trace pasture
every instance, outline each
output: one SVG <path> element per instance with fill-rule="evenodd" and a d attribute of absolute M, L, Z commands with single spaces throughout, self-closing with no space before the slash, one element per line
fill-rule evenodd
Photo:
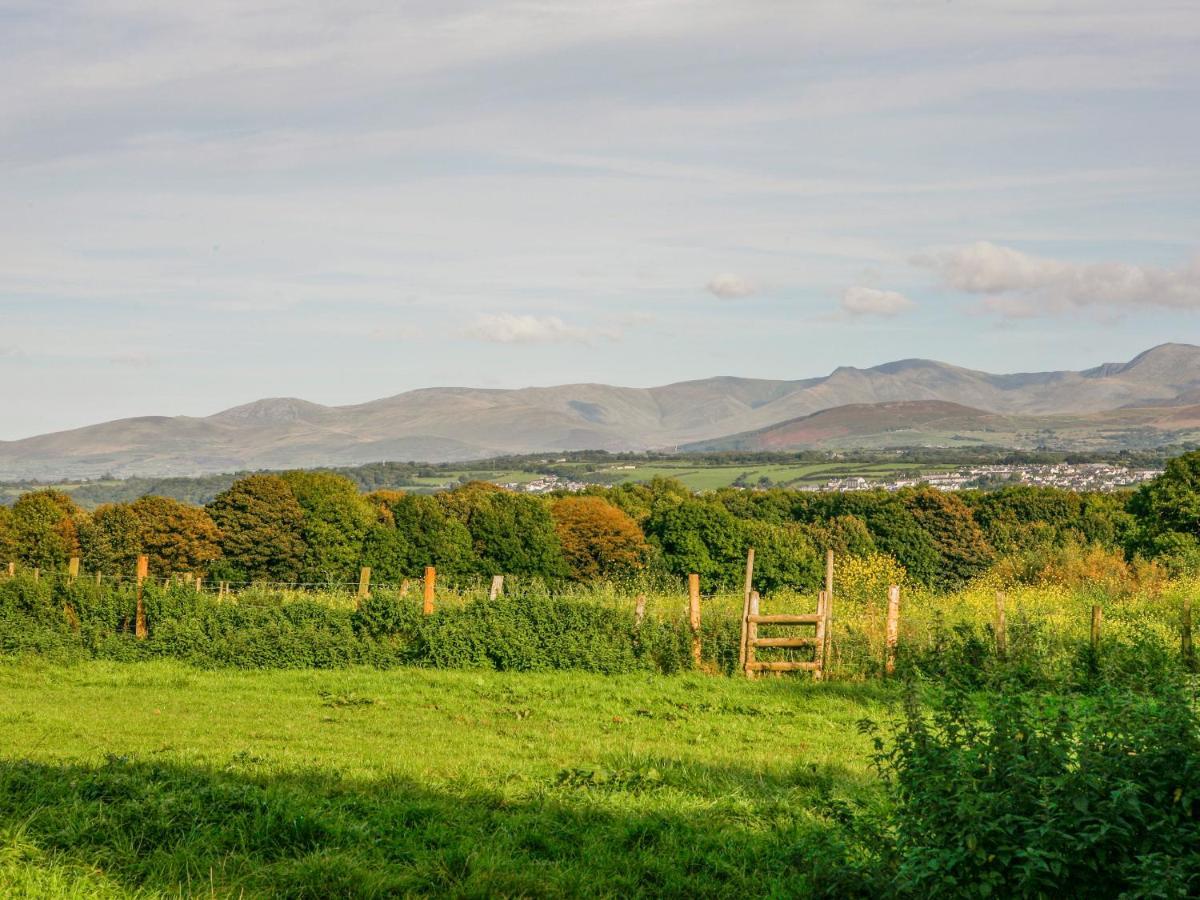
<path fill-rule="evenodd" d="M 712 677 L 398 670 L 204 671 L 175 662 L 121 663 L 94 661 L 63 667 L 29 659 L 0 665 L 0 895 L 9 896 L 131 897 L 380 896 L 433 893 L 452 896 L 780 895 L 811 894 L 846 839 L 837 818 L 843 806 L 882 801 L 856 721 L 886 716 L 891 694 L 879 685 L 817 685 L 794 679 L 743 680 Z"/>

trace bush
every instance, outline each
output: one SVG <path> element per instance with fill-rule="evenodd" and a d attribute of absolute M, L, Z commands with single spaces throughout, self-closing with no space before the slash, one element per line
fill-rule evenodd
<path fill-rule="evenodd" d="M 1112 688 L 1088 698 L 1065 698 L 1014 691 L 986 695 L 981 708 L 960 688 L 938 696 L 928 716 L 911 693 L 904 722 L 889 747 L 877 736 L 877 764 L 890 785 L 896 803 L 890 847 L 883 851 L 894 873 L 893 888 L 898 895 L 951 896 L 1195 896 L 1200 889 L 1200 723 L 1182 687 L 1168 681 L 1155 695 Z"/>

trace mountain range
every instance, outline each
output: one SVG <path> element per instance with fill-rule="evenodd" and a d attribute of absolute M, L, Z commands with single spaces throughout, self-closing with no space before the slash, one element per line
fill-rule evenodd
<path fill-rule="evenodd" d="M 825 377 L 795 380 L 718 377 L 647 388 L 583 384 L 515 389 L 425 388 L 357 405 L 327 406 L 292 398 L 264 399 L 205 417 L 137 417 L 0 443 L 0 479 L 150 475 L 185 475 L 254 469 L 346 465 L 385 460 L 458 461 L 498 455 L 576 449 L 631 450 L 783 450 L 819 447 L 994 446 L 1094 449 L 1168 444 L 1200 438 L 1200 346 L 1164 343 L 1122 363 L 1109 363 L 1082 371 L 993 374 L 922 359 L 908 359 L 868 368 L 840 367 Z"/>

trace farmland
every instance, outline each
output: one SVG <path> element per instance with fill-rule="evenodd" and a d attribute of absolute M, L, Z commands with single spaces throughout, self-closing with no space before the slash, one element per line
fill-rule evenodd
<path fill-rule="evenodd" d="M 0 725 L 0 801 L 5 829 L 0 847 L 0 892 L 91 897 L 174 894 L 182 884 L 206 895 L 370 896 L 391 893 L 586 895 L 665 893 L 806 892 L 819 868 L 820 835 L 837 827 L 821 810 L 827 802 L 878 799 L 856 719 L 885 713 L 885 694 L 876 688 L 835 686 L 815 690 L 787 680 L 752 683 L 724 679 L 427 671 L 205 673 L 176 663 L 126 664 L 94 663 L 68 668 L 24 663 L 0 667 L 6 702 Z M 13 787 L 33 782 L 34 792 L 16 796 Z"/>

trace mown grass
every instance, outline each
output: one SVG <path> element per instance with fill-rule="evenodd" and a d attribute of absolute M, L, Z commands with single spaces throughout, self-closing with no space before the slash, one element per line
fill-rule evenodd
<path fill-rule="evenodd" d="M 886 716 L 891 694 L 879 685 L 818 685 L 794 679 L 741 680 L 701 676 L 593 676 L 575 672 L 511 673 L 421 670 L 205 671 L 172 662 L 132 663 L 89 662 L 67 667 L 28 660 L 0 664 L 0 894 L 7 896 L 378 896 L 436 894 L 459 896 L 725 896 L 854 893 L 829 877 L 854 850 L 838 822 L 845 805 L 882 803 L 857 720 Z"/>

